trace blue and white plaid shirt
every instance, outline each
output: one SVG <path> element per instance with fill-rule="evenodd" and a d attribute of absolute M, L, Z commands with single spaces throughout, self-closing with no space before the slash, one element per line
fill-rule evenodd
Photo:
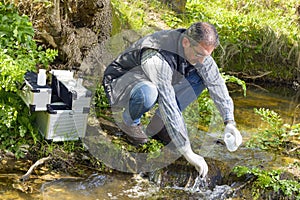
<path fill-rule="evenodd" d="M 148 50 L 143 53 L 141 66 L 145 74 L 150 81 L 156 85 L 159 93 L 158 104 L 162 119 L 173 142 L 179 149 L 183 149 L 190 144 L 182 113 L 176 101 L 174 89 L 172 85 L 172 79 L 174 71 L 160 53 L 154 50 Z M 224 79 L 222 78 L 217 65 L 211 56 L 206 58 L 203 64 L 197 63 L 195 66 L 200 77 L 202 77 L 203 81 L 209 92 L 211 97 L 219 111 L 224 121 L 229 120 L 234 120 L 234 116 L 233 112 L 234 108 L 232 99 L 229 95 Z"/>

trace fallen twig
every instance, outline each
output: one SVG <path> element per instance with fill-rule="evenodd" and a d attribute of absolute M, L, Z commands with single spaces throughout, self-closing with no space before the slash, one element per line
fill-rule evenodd
<path fill-rule="evenodd" d="M 19 179 L 22 181 L 26 181 L 29 177 L 33 170 L 38 166 L 42 164 L 46 161 L 52 158 L 51 156 L 47 156 L 49 157 L 42 158 L 35 162 L 29 169 L 26 174 L 25 174 Z"/>
<path fill-rule="evenodd" d="M 249 184 L 255 179 L 255 176 L 250 177 L 247 181 L 246 179 L 246 182 L 245 182 L 241 185 L 237 187 L 233 188 L 232 189 L 232 190 L 227 191 L 225 195 L 230 195 L 234 194 L 240 190 L 241 190 L 247 186 Z"/>
<path fill-rule="evenodd" d="M 299 144 L 298 146 L 288 151 L 290 153 L 295 151 L 299 149 L 300 149 L 300 148 Z"/>

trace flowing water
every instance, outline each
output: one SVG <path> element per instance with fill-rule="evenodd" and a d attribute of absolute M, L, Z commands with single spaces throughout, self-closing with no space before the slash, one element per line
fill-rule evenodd
<path fill-rule="evenodd" d="M 261 151 L 257 149 L 250 149 L 243 146 L 236 152 L 232 153 L 228 152 L 221 141 L 222 135 L 219 131 L 206 133 L 202 132 L 199 135 L 199 130 L 190 130 L 192 132 L 197 131 L 197 134 L 192 133 L 192 145 L 196 152 L 204 156 L 209 164 L 210 176 L 204 179 L 198 176 L 194 168 L 179 164 L 169 166 L 165 169 L 159 170 L 152 173 L 143 174 L 117 173 L 102 174 L 93 172 L 85 178 L 61 176 L 53 174 L 52 178 L 48 178 L 35 177 L 30 179 L 30 185 L 26 185 L 26 182 L 20 182 L 19 179 L 26 171 L 21 163 L 14 161 L 11 163 L 6 163 L 1 157 L 0 172 L 0 199 L 6 200 L 13 199 L 24 199 L 65 200 L 72 199 L 91 200 L 118 199 L 122 200 L 133 199 L 226 199 L 234 196 L 233 186 L 237 183 L 230 179 L 230 171 L 234 166 L 241 165 L 252 167 L 255 166 L 262 166 L 265 168 L 278 168 L 293 162 L 293 159 L 268 152 Z M 253 134 L 257 133 L 258 129 L 264 126 L 258 115 L 254 114 L 253 109 L 262 107 L 271 109 L 279 113 L 286 123 L 291 123 L 293 120 L 300 124 L 299 116 L 295 116 L 295 107 L 300 103 L 295 91 L 283 91 L 283 88 L 263 90 L 258 88 L 248 89 L 248 95 L 245 97 L 238 93 L 232 94 L 236 108 L 235 114 L 237 123 L 245 140 Z"/>

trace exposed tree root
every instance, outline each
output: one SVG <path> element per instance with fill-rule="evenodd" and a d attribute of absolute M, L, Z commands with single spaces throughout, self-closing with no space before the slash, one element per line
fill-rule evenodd
<path fill-rule="evenodd" d="M 38 166 L 42 164 L 46 161 L 52 158 L 51 156 L 47 156 L 49 157 L 45 157 L 40 159 L 33 164 L 29 169 L 26 174 L 23 175 L 20 179 L 21 181 L 25 181 L 28 180 L 30 175 L 34 169 Z"/>
<path fill-rule="evenodd" d="M 244 79 L 249 79 L 253 80 L 262 78 L 262 77 L 266 76 L 271 73 L 272 73 L 272 71 L 269 71 L 265 72 L 261 72 L 260 74 L 256 75 L 250 75 L 243 72 L 227 72 L 230 74 L 235 75 Z"/>
<path fill-rule="evenodd" d="M 268 90 L 259 85 L 252 83 L 248 83 L 246 84 L 251 85 L 255 87 L 260 89 L 261 90 L 265 92 L 270 92 Z"/>

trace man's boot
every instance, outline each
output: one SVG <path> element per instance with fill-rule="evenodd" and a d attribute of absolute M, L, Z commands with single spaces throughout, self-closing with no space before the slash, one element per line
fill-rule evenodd
<path fill-rule="evenodd" d="M 163 121 L 161 119 L 158 115 L 154 115 L 146 129 L 146 134 L 154 139 L 156 139 L 160 141 L 165 144 L 167 144 L 171 142 L 171 138 L 170 138 L 165 126 L 164 125 Z"/>
<path fill-rule="evenodd" d="M 123 123 L 119 124 L 120 129 L 125 133 L 129 142 L 136 146 L 142 144 L 144 144 L 148 142 L 148 138 L 147 136 L 142 129 L 142 125 L 133 126 L 129 126 L 122 122 Z"/>

